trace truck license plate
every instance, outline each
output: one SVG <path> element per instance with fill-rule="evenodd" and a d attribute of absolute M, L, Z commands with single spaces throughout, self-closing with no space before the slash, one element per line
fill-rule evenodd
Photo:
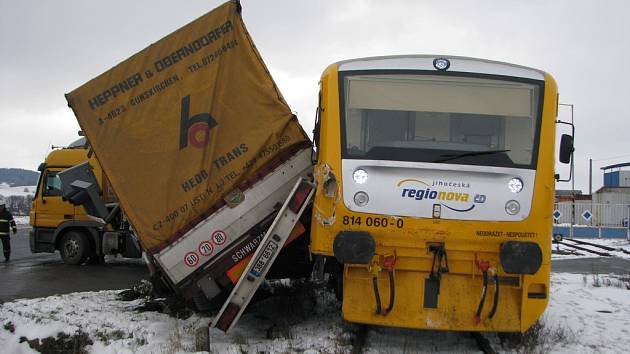
<path fill-rule="evenodd" d="M 262 252 L 257 261 L 250 271 L 251 274 L 257 277 L 259 277 L 262 273 L 269 260 L 270 260 L 274 253 L 278 249 L 278 245 L 274 241 L 270 241 Z"/>

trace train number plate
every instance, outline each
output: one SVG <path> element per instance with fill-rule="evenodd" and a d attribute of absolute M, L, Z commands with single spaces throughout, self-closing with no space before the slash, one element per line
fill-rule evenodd
<path fill-rule="evenodd" d="M 267 264 L 272 257 L 275 252 L 278 248 L 278 244 L 273 241 L 270 241 L 262 252 L 257 261 L 250 271 L 251 274 L 257 277 L 261 275 Z"/>

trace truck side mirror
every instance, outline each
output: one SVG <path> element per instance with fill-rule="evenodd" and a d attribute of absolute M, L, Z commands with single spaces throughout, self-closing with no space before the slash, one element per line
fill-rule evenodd
<path fill-rule="evenodd" d="M 559 158 L 560 162 L 566 164 L 570 162 L 572 155 L 574 151 L 573 140 L 573 136 L 564 133 L 561 137 L 560 149 L 559 154 Z"/>

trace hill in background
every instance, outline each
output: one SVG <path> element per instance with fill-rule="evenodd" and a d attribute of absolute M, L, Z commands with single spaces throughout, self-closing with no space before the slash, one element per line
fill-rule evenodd
<path fill-rule="evenodd" d="M 5 183 L 12 187 L 19 186 L 33 186 L 37 184 L 39 173 L 34 171 L 22 169 L 12 168 L 0 168 L 0 184 Z"/>

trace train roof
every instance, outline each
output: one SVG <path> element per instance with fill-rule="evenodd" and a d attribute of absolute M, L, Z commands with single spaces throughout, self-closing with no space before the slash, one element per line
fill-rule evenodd
<path fill-rule="evenodd" d="M 380 56 L 360 58 L 341 61 L 335 63 L 340 71 L 383 70 L 391 69 L 404 70 L 422 70 L 440 72 L 479 73 L 484 74 L 517 77 L 543 81 L 545 78 L 545 72 L 537 69 L 514 64 L 484 59 L 458 56 L 438 55 L 398 55 L 394 56 Z M 446 69 L 437 69 L 436 61 L 441 59 L 446 59 L 448 63 Z"/>

